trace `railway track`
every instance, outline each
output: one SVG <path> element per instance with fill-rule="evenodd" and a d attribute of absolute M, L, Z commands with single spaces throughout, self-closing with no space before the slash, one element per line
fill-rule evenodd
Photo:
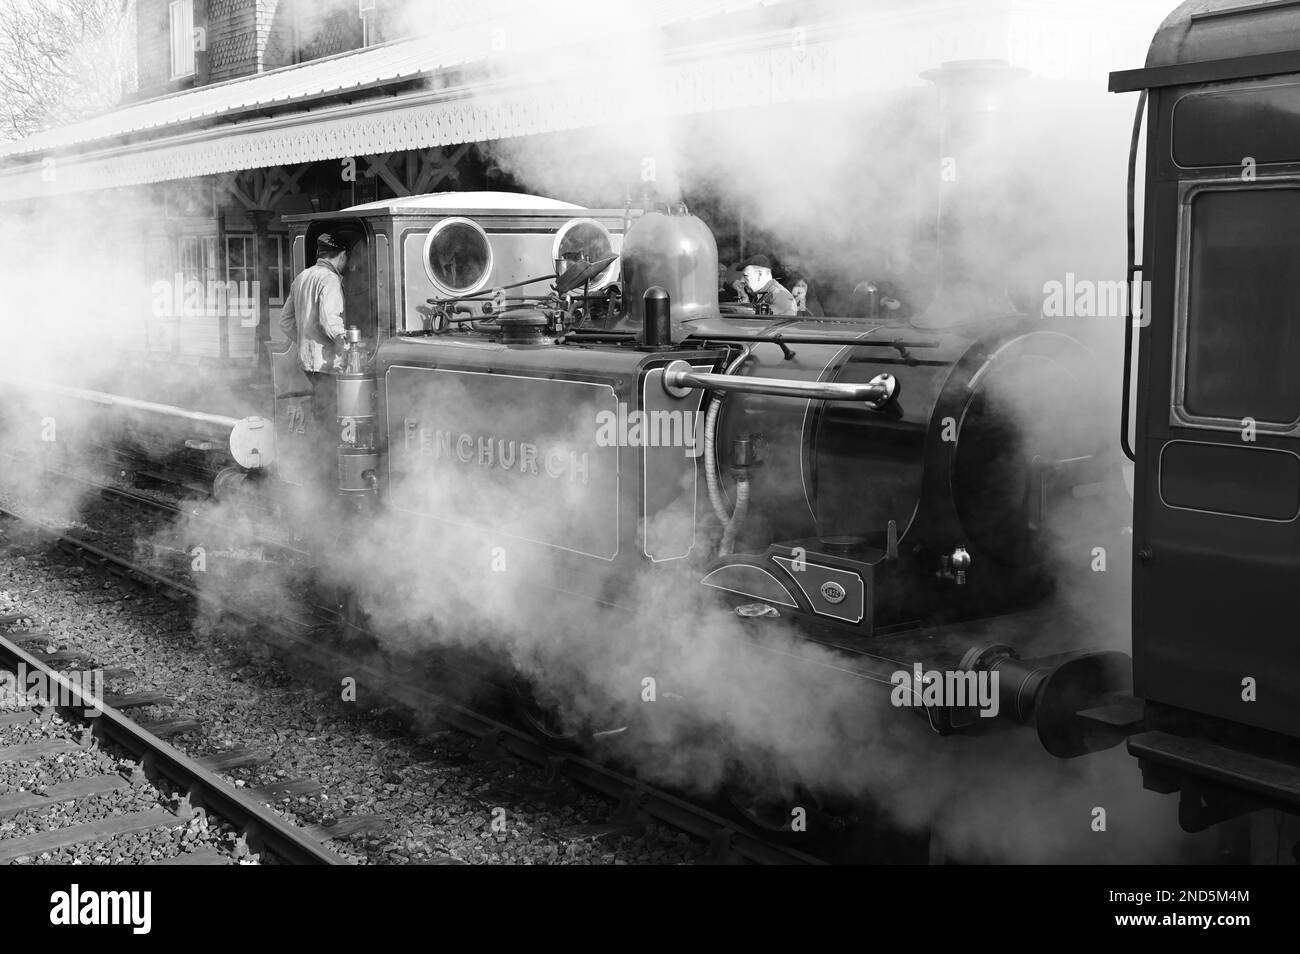
<path fill-rule="evenodd" d="M 515 727 L 408 680 L 402 662 L 363 662 L 347 651 L 324 644 L 318 637 L 319 618 L 310 621 L 288 617 L 273 619 L 127 559 L 22 514 L 0 508 L 0 519 L 19 520 L 34 528 L 63 551 L 104 571 L 170 599 L 191 601 L 215 618 L 239 625 L 268 644 L 290 652 L 295 660 L 333 680 L 342 671 L 355 678 L 358 692 L 371 692 L 410 712 L 415 722 L 431 718 L 473 738 L 476 757 L 483 760 L 506 758 L 521 759 L 543 768 L 548 784 L 573 783 L 616 802 L 608 827 L 633 829 L 648 820 L 657 821 L 709 843 L 709 860 L 717 863 L 820 864 L 824 861 L 786 844 L 775 842 L 749 831 L 739 823 L 675 795 L 647 785 L 608 766 L 553 745 Z M 181 511 L 158 500 L 76 478 L 132 506 Z"/>
<path fill-rule="evenodd" d="M 177 720 L 151 723 L 134 722 L 123 711 L 157 705 L 163 698 L 154 692 L 124 695 L 102 693 L 103 679 L 84 678 L 92 669 L 56 670 L 50 662 L 68 662 L 75 652 L 40 653 L 27 647 L 48 641 L 48 635 L 35 628 L 14 628 L 32 619 L 13 615 L 0 618 L 0 667 L 8 675 L 6 705 L 0 713 L 0 778 L 21 781 L 0 797 L 0 862 L 55 859 L 62 850 L 91 845 L 105 858 L 121 857 L 117 845 L 131 838 L 145 843 L 152 864 L 224 865 L 254 858 L 287 864 L 330 865 L 347 863 L 313 834 L 286 821 L 259 801 L 276 795 L 270 791 L 244 793 L 217 773 L 248 757 L 243 753 L 223 753 L 199 760 L 187 756 L 159 737 L 180 730 Z M 225 827 L 229 846 L 213 846 Z M 41 818 L 62 811 L 64 818 Z"/>

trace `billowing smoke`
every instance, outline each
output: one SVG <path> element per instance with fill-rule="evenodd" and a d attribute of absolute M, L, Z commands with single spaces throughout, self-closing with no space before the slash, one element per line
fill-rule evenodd
<path fill-rule="evenodd" d="M 835 673 L 843 660 L 800 641 L 779 625 L 762 629 L 763 653 L 747 648 L 754 632 L 737 618 L 717 616 L 688 575 L 658 574 L 631 581 L 614 611 L 583 603 L 540 606 L 489 573 L 487 551 L 446 550 L 446 540 L 420 537 L 414 548 L 426 566 L 456 567 L 455 579 L 423 592 L 472 609 L 469 620 L 491 620 L 508 653 L 539 685 L 541 694 L 574 721 L 605 717 L 611 705 L 635 703 L 644 679 L 661 674 L 686 716 L 655 747 L 634 734 L 634 762 L 650 777 L 707 787 L 722 777 L 728 755 L 746 759 L 768 785 L 795 778 L 834 794 L 872 797 L 904 825 L 933 825 L 941 840 L 970 855 L 1039 860 L 1087 852 L 1093 809 L 1123 799 L 1125 845 L 1108 857 L 1138 857 L 1170 832 L 1166 804 L 1141 792 L 1135 767 L 1118 752 L 1063 765 L 1050 762 L 1029 733 L 933 746 L 922 727 L 872 705 L 853 679 L 814 679 L 810 672 Z M 652 170 L 662 193 L 682 196 L 709 221 L 748 232 L 748 250 L 771 251 L 817 281 L 887 280 L 917 315 L 934 299 L 942 154 L 937 91 L 909 67 L 874 95 L 799 105 L 739 104 L 735 109 L 676 117 L 661 64 L 664 33 L 631 15 L 584 56 L 627 107 L 593 127 L 493 144 L 490 157 L 526 189 L 595 206 L 620 206 L 636 173 Z M 1124 280 L 1124 180 L 1132 102 L 1105 93 L 1105 72 L 1136 65 L 1167 4 L 1149 3 L 1149 24 L 1132 30 L 1133 44 L 1067 80 L 1027 76 L 1013 86 L 995 138 L 971 144 L 993 184 L 960 251 L 1015 307 L 1075 333 L 1095 331 L 1098 351 L 1090 372 L 1101 388 L 1117 389 L 1123 311 L 1045 309 L 1054 284 L 1103 288 Z M 1067 484 L 1050 526 L 1052 559 L 1060 566 L 1057 602 L 1071 632 L 1043 632 L 1036 648 L 1047 652 L 1082 636 L 1094 645 L 1127 650 L 1128 599 L 1122 554 L 1128 518 L 1113 441 L 1107 466 Z M 1030 428 L 1093 433 L 1114 401 L 1074 409 L 1036 388 L 998 397 Z M 587 24 L 551 9 L 526 22 L 532 48 L 565 49 Z M 554 515 L 512 514 L 519 536 L 544 539 Z M 566 81 L 568 60 L 558 56 L 529 70 L 539 83 Z M 475 511 L 472 494 L 446 503 L 457 513 Z M 773 661 L 796 653 L 810 659 L 796 671 Z M 578 684 L 599 686 L 615 699 L 590 697 Z M 483 640 L 483 630 L 473 621 L 460 639 Z M 786 26 L 794 39 L 802 25 L 795 10 Z M 583 520 L 582 506 L 561 510 L 569 520 Z M 402 533 L 394 526 L 380 538 L 386 547 Z M 507 417 L 529 411 L 509 406 L 493 411 Z M 1007 817 L 1028 820 L 1009 834 Z M 1121 771 L 1123 785 L 1101 784 Z"/>
<path fill-rule="evenodd" d="M 947 741 L 933 737 L 923 717 L 891 707 L 888 692 L 845 671 L 843 656 L 801 639 L 783 620 L 748 621 L 717 608 L 686 567 L 594 579 L 519 542 L 599 529 L 600 512 L 572 486 L 561 486 L 545 507 L 523 497 L 512 507 L 499 488 L 447 477 L 422 483 L 421 516 L 390 510 L 349 522 L 328 492 L 295 491 L 287 512 L 316 558 L 318 584 L 351 587 L 375 630 L 394 648 L 484 648 L 519 671 L 568 726 L 631 727 L 608 744 L 649 780 L 710 792 L 740 765 L 762 785 L 792 791 L 796 781 L 831 797 L 872 800 L 903 827 L 929 827 L 959 856 L 1022 861 L 1144 858 L 1171 830 L 1170 805 L 1141 793 L 1135 765 L 1119 750 L 1069 763 L 1052 762 L 1027 730 Z M 484 40 L 502 77 L 524 74 L 540 84 L 593 83 L 590 115 L 573 118 L 573 130 L 491 144 L 491 160 L 529 191 L 596 206 L 619 206 L 649 159 L 662 193 L 682 195 L 719 229 L 742 222 L 750 250 L 770 251 L 818 281 L 889 280 L 915 314 L 933 297 L 940 153 L 934 89 L 909 66 L 876 94 L 815 105 L 736 104 L 735 108 L 678 116 L 658 67 L 666 42 L 660 19 L 681 13 L 674 5 L 522 3 Z M 990 164 L 1003 171 L 1003 207 L 985 210 L 1001 245 L 971 233 L 971 258 L 1004 282 L 1010 301 L 1035 314 L 1053 280 L 1122 281 L 1124 169 L 1132 104 L 1104 93 L 1104 71 L 1137 65 L 1140 42 L 1129 59 L 1098 63 L 1091 82 L 1025 79 Z M 26 374 L 131 394 L 158 365 L 121 359 L 147 333 L 141 320 L 160 275 L 149 252 L 157 236 L 142 215 L 139 234 L 105 237 L 93 204 L 69 200 L 34 213 L 55 241 L 34 258 L 17 228 L 6 230 L 0 260 L 7 264 L 0 332 L 24 348 L 16 365 Z M 589 445 L 595 420 L 580 413 L 557 420 L 552 409 L 523 403 L 486 406 L 464 413 L 465 431 L 545 433 L 558 445 Z M 232 586 L 273 608 L 301 599 L 301 578 L 244 555 L 211 562 L 203 586 Z M 1123 510 L 1098 527 L 1097 511 L 1081 503 L 1071 523 L 1055 525 L 1064 572 L 1093 581 L 1094 547 L 1109 547 Z M 433 32 L 477 29 L 455 21 L 454 4 L 408 4 L 411 28 Z M 1110 349 L 1099 356 L 1095 381 L 1117 389 L 1121 318 L 1095 321 Z M 173 402 L 204 408 L 248 395 L 203 387 L 167 394 Z M 1114 618 L 1127 614 L 1127 597 L 1101 608 L 1064 586 L 1062 605 Z M 730 38 L 704 17 L 675 28 L 674 41 Z M 181 550 L 210 532 L 187 525 L 156 542 Z M 251 528 L 256 523 L 223 503 L 207 516 Z M 1044 413 L 1041 393 L 1011 396 L 1030 416 Z M 1097 806 L 1110 810 L 1110 837 L 1090 828 Z M 752 12 L 753 3 L 716 3 L 702 12 Z M 791 3 L 782 27 L 798 37 L 800 5 Z M 700 545 L 716 545 L 719 527 L 705 525 Z M 466 531 L 486 513 L 494 530 Z M 1166 3 L 1152 5 L 1149 36 Z M 37 403 L 26 423 L 48 416 Z M 70 232 L 58 223 L 96 223 Z"/>
<path fill-rule="evenodd" d="M 1098 603 L 1097 583 L 1125 575 L 1129 502 L 1113 495 L 1132 469 L 1118 457 L 1118 396 L 1125 299 L 1124 191 L 1134 99 L 1106 93 L 1107 71 L 1140 65 L 1149 39 L 1170 5 L 1154 0 L 1111 12 L 1124 18 L 1104 46 L 1090 27 L 1098 14 L 1083 5 L 1055 4 L 1056 33 L 1036 37 L 1042 53 L 1011 41 L 1007 48 L 1037 67 L 1006 83 L 994 122 L 960 147 L 960 165 L 946 168 L 940 90 L 920 74 L 941 64 L 916 62 L 866 44 L 862 65 L 841 79 L 867 81 L 877 92 L 814 102 L 754 106 L 673 117 L 675 89 L 658 55 L 665 40 L 661 30 L 620 30 L 619 45 L 637 66 L 640 99 L 610 126 L 497 142 L 490 154 L 527 189 L 596 205 L 619 205 L 640 161 L 651 159 L 663 192 L 684 196 L 697 213 L 732 236 L 739 232 L 748 252 L 765 251 L 806 277 L 832 310 L 857 282 L 874 279 L 903 301 L 903 314 L 923 315 L 936 300 L 940 239 L 957 235 L 956 257 L 983 282 L 987 296 L 1085 339 L 1095 353 L 1086 405 L 1070 408 L 1061 398 L 1077 393 L 1049 381 L 997 396 L 1010 413 L 1031 429 L 1106 434 L 1109 470 L 1082 468 L 1052 478 L 1066 492 L 1053 513 L 1052 554 L 1066 581 L 1057 598 L 1094 621 L 1097 643 L 1127 650 L 1128 600 L 1124 589 L 1108 588 Z M 530 35 L 563 47 L 562 16 L 530 24 Z M 795 4 L 781 23 L 794 45 L 814 28 Z M 941 191 L 963 195 L 963 222 L 941 221 Z M 973 3 L 951 12 L 957 17 L 988 15 L 989 6 Z M 735 261 L 741 250 L 733 241 L 720 243 L 724 266 Z M 969 168 L 979 169 L 980 188 L 963 188 Z M 971 40 L 977 56 L 1006 52 Z M 610 83 L 626 83 L 630 69 L 610 70 Z M 1046 58 L 1058 45 L 1072 52 L 1055 63 Z M 840 10 L 849 19 L 866 8 L 848 3 Z M 1074 40 L 1086 48 L 1093 59 L 1080 63 Z"/>
<path fill-rule="evenodd" d="M 239 334 L 253 307 L 227 284 L 215 282 L 215 261 L 209 253 L 198 271 L 182 273 L 165 253 L 169 239 L 165 224 L 182 213 L 163 194 L 145 189 L 121 189 L 86 195 L 59 196 L 20 206 L 6 217 L 0 240 L 0 263 L 5 291 L 0 301 L 0 334 L 6 342 L 6 359 L 0 371 L 0 436 L 5 450 L 73 467 L 87 462 L 86 447 L 97 447 L 93 464 L 111 464 L 110 444 L 159 455 L 192 440 L 222 440 L 220 429 L 155 413 L 128 413 L 99 400 L 76 399 L 26 386 L 30 382 L 114 395 L 236 417 L 262 412 L 261 398 L 247 387 L 254 369 L 231 375 L 200 356 L 217 353 L 221 335 Z M 32 477 L 51 505 L 56 495 L 37 475 Z M 7 473 L 20 473 L 11 457 Z"/>
<path fill-rule="evenodd" d="M 745 620 L 719 607 L 698 584 L 698 571 L 672 565 L 626 577 L 581 568 L 582 578 L 531 540 L 569 540 L 603 532 L 601 502 L 576 483 L 519 476 L 494 482 L 494 471 L 443 458 L 436 469 L 410 474 L 410 487 L 395 486 L 392 500 L 406 505 L 349 522 L 335 499 L 303 492 L 295 502 L 322 581 L 356 591 L 369 628 L 395 650 L 485 651 L 522 675 L 565 726 L 599 731 L 629 727 L 605 746 L 649 781 L 704 794 L 748 774 L 758 786 L 798 799 L 811 787 L 820 799 L 869 800 L 906 828 L 930 828 L 953 856 L 1040 861 L 1079 858 L 1141 859 L 1173 829 L 1158 800 L 1133 797 L 1139 786 L 1135 765 L 1121 751 L 1074 762 L 1053 762 L 1027 729 L 968 739 L 938 739 L 918 714 L 890 706 L 888 688 L 847 673 L 845 657 L 802 640 L 781 620 Z M 460 404 L 455 426 L 467 434 L 543 434 L 551 447 L 589 448 L 596 417 L 579 406 L 560 409 L 521 404 L 468 407 Z M 278 610 L 297 603 L 296 580 L 241 561 L 212 559 L 200 583 L 237 588 Z M 1123 829 L 1102 846 L 1090 827 L 1099 805 L 1115 815 Z M 534 494 L 509 496 L 508 486 L 526 487 L 529 480 L 547 487 L 552 506 L 537 506 Z M 227 526 L 238 521 L 235 509 L 221 506 L 210 515 Z M 211 530 L 195 525 L 182 534 L 187 542 L 211 537 Z M 431 407 L 455 397 L 446 390 L 427 394 Z M 718 527 L 704 528 L 702 540 L 716 546 Z"/>

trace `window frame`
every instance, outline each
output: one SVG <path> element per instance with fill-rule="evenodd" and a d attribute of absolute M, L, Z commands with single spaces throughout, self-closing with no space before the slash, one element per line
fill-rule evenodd
<path fill-rule="evenodd" d="M 195 76 L 197 71 L 197 59 L 194 45 L 193 0 L 170 0 L 168 7 L 169 11 L 169 43 L 170 77 L 173 81 Z M 187 70 L 181 70 L 177 61 L 177 53 L 182 47 L 187 51 L 186 56 Z M 179 42 L 178 32 L 178 18 L 183 26 L 184 43 Z"/>
<path fill-rule="evenodd" d="M 425 238 L 422 251 L 422 261 L 425 273 L 435 290 L 445 298 L 452 299 L 474 295 L 487 287 L 493 275 L 495 266 L 495 250 L 490 237 L 483 225 L 473 219 L 464 216 L 452 215 L 440 220 L 430 229 Z M 459 226 L 467 226 L 483 240 L 487 254 L 486 260 L 482 274 L 473 282 L 461 289 L 456 289 L 444 283 L 435 272 L 430 255 L 433 244 L 438 236 L 445 230 Z"/>
<path fill-rule="evenodd" d="M 278 297 L 268 291 L 268 304 L 282 306 L 287 298 L 287 293 L 292 281 L 290 258 L 288 246 L 293 238 L 290 232 L 270 232 L 268 236 L 276 253 L 275 261 L 269 263 L 269 270 L 275 274 L 279 293 Z"/>
<path fill-rule="evenodd" d="M 285 295 L 292 282 L 290 273 L 288 245 L 293 237 L 289 232 L 269 232 L 266 237 L 272 259 L 264 265 L 260 260 L 258 237 L 254 231 L 225 231 L 225 281 L 238 280 L 231 277 L 230 245 L 231 239 L 243 242 L 246 254 L 251 249 L 254 265 L 235 266 L 239 271 L 249 272 L 248 282 L 257 281 L 259 272 L 268 277 L 273 277 L 274 285 L 268 289 L 268 305 L 281 306 L 285 303 Z"/>
<path fill-rule="evenodd" d="M 224 233 L 225 247 L 224 263 L 225 267 L 225 282 L 231 282 L 248 281 L 250 289 L 257 278 L 257 258 L 256 233 L 229 231 Z M 242 247 L 241 259 L 245 264 L 237 265 L 231 265 L 231 241 L 238 241 Z M 232 278 L 232 271 L 247 273 L 248 277 L 244 279 Z M 247 262 L 251 256 L 252 264 Z"/>
<path fill-rule="evenodd" d="M 1175 286 L 1176 292 L 1169 425 L 1203 430 L 1241 432 L 1243 420 L 1197 415 L 1185 408 L 1190 317 L 1189 312 L 1192 236 L 1192 206 L 1196 198 L 1204 193 L 1229 191 L 1240 192 L 1264 189 L 1288 189 L 1300 193 L 1300 174 L 1259 178 L 1252 182 L 1223 178 L 1184 180 L 1179 181 L 1177 254 L 1175 268 Z M 1294 436 L 1300 435 L 1300 409 L 1296 418 L 1288 423 L 1255 420 L 1254 428 L 1257 433 Z"/>
<path fill-rule="evenodd" d="M 185 282 L 196 280 L 204 284 L 205 297 L 209 286 L 217 280 L 221 270 L 219 262 L 218 247 L 218 235 L 214 232 L 187 232 L 176 235 L 176 253 L 177 271 Z M 200 276 L 192 275 L 185 270 L 185 260 L 186 244 L 194 242 L 198 264 L 204 273 Z"/>

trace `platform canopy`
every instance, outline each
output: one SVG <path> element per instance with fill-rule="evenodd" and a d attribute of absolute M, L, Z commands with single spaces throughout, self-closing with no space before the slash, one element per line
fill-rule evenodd
<path fill-rule="evenodd" d="M 492 140 L 668 116 L 860 95 L 922 83 L 920 73 L 948 60 L 1000 58 L 1043 77 L 1103 83 L 1106 69 L 1140 62 L 1154 25 L 1149 0 L 1098 0 L 1085 6 L 1022 0 L 881 0 L 875 3 L 827 3 L 796 0 L 662 0 L 636 5 L 643 23 L 630 32 L 619 18 L 594 16 L 557 34 L 488 21 L 431 36 L 398 41 L 135 103 L 91 119 L 0 145 L 0 202 L 239 171 Z"/>

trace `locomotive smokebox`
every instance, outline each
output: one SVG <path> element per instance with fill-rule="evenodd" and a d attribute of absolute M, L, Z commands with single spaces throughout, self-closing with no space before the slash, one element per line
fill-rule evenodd
<path fill-rule="evenodd" d="M 999 60 L 953 61 L 921 75 L 936 85 L 939 104 L 940 152 L 936 247 L 936 288 L 928 308 L 912 321 L 917 327 L 940 328 L 1017 314 L 1017 309 L 1006 292 L 1009 270 L 1017 251 L 1013 220 L 1011 146 L 1008 105 L 1016 83 L 1026 72 Z"/>

